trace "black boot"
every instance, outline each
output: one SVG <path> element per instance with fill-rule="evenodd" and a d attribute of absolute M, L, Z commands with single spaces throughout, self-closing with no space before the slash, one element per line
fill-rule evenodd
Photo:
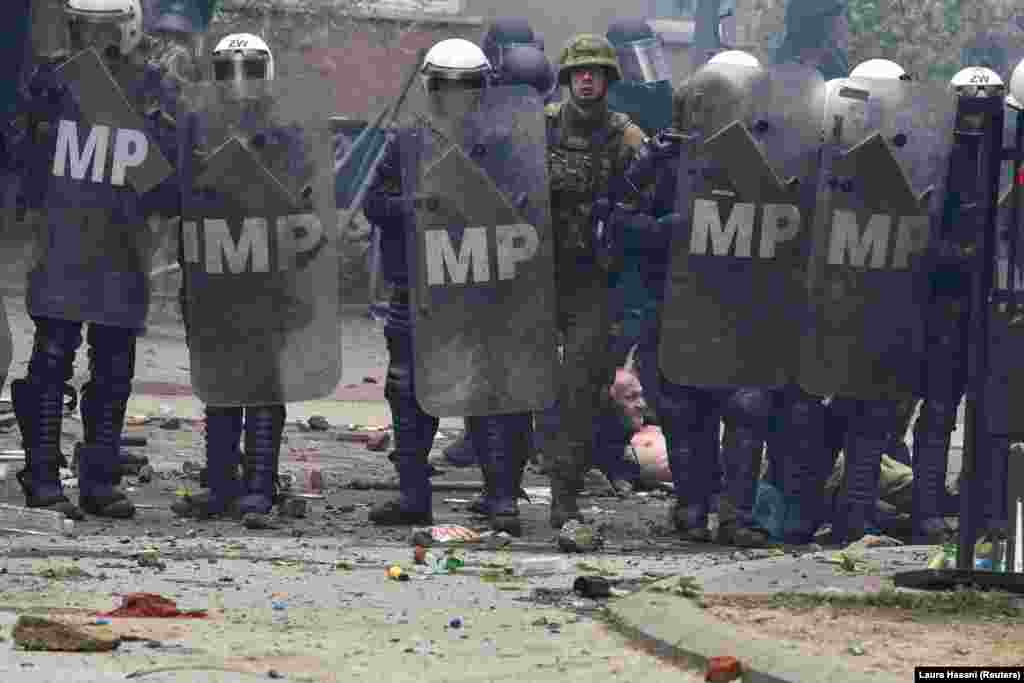
<path fill-rule="evenodd" d="M 467 419 L 465 425 L 465 429 L 458 439 L 443 450 L 443 455 L 447 463 L 455 467 L 471 467 L 477 465 L 479 461 L 479 456 L 474 448 L 469 426 L 469 420 Z"/>
<path fill-rule="evenodd" d="M 940 544 L 947 541 L 951 533 L 942 514 L 942 505 L 945 494 L 945 484 L 951 436 L 955 423 L 957 406 L 956 402 L 925 399 L 920 414 L 914 426 L 912 498 L 912 540 L 914 544 L 923 545 Z"/>
<path fill-rule="evenodd" d="M 392 458 L 399 473 L 400 494 L 398 498 L 375 506 L 369 514 L 369 520 L 374 524 L 388 526 L 419 525 L 433 525 L 432 508 L 432 488 L 430 480 L 430 467 L 428 463 L 428 453 L 395 453 Z"/>
<path fill-rule="evenodd" d="M 474 449 L 481 457 L 481 465 L 489 497 L 486 506 L 491 528 L 497 532 L 504 532 L 514 536 L 520 536 L 522 531 L 517 500 L 519 496 L 522 472 L 529 455 L 530 414 L 496 416 L 484 418 L 467 418 L 467 423 L 473 425 L 471 430 L 474 440 Z"/>
<path fill-rule="evenodd" d="M 76 446 L 75 457 L 78 462 L 80 489 L 79 505 L 86 513 L 115 518 L 127 518 L 134 515 L 135 507 L 117 487 L 122 478 L 122 466 L 120 458 L 120 441 L 127 405 L 127 401 L 111 395 L 101 389 L 99 383 L 92 379 L 82 390 L 82 405 L 90 424 L 86 442 Z"/>
<path fill-rule="evenodd" d="M 82 510 L 93 515 L 114 518 L 129 518 L 135 515 L 135 506 L 118 487 L 122 477 L 120 464 L 116 451 L 107 446 L 90 444 L 79 444 L 76 448 L 76 454 L 79 464 L 79 504 Z"/>
<path fill-rule="evenodd" d="M 243 408 L 218 408 L 207 406 L 205 410 L 206 416 L 206 454 L 205 485 L 207 490 L 178 501 L 171 506 L 173 512 L 181 516 L 203 519 L 225 515 L 237 516 L 237 501 L 245 492 L 245 487 L 239 476 L 239 468 L 241 461 L 240 440 L 243 428 Z"/>
<path fill-rule="evenodd" d="M 839 506 L 833 526 L 833 542 L 844 545 L 858 540 L 868 533 L 877 529 L 876 509 L 879 496 L 879 487 L 882 456 L 888 444 L 890 431 L 879 416 L 884 413 L 884 402 L 858 401 L 857 417 L 851 420 L 845 451 L 846 458 L 844 475 L 839 497 Z"/>
<path fill-rule="evenodd" d="M 87 444 L 96 443 L 98 422 L 101 418 L 101 411 L 91 382 L 83 389 L 79 407 L 83 428 L 83 442 Z M 139 456 L 119 449 L 118 455 L 121 466 L 122 474 L 133 475 L 138 473 L 140 468 L 150 462 L 146 456 Z M 123 425 L 127 407 L 127 402 L 119 401 L 110 408 L 115 412 L 111 415 L 117 425 Z M 78 467 L 77 460 L 72 465 L 72 469 L 77 471 Z"/>
<path fill-rule="evenodd" d="M 582 489 L 588 461 L 588 444 L 580 442 L 570 442 L 563 434 L 554 441 L 549 473 L 552 498 L 550 510 L 549 524 L 552 529 L 561 529 L 569 520 L 576 520 L 582 523 L 586 521 L 578 506 L 578 494 Z"/>
<path fill-rule="evenodd" d="M 238 501 L 238 514 L 264 516 L 269 514 L 274 504 L 278 474 L 280 448 L 285 418 L 285 406 L 246 407 L 244 430 L 245 452 L 245 483 L 246 495 Z"/>
<path fill-rule="evenodd" d="M 776 417 L 775 398 L 771 392 L 755 388 L 742 388 L 732 392 L 726 401 L 725 420 L 725 435 L 722 446 L 726 482 L 725 491 L 720 500 L 718 538 L 718 543 L 743 547 L 763 547 L 771 541 L 768 533 L 757 524 L 753 514 L 764 449 L 768 435 L 772 433 Z"/>
<path fill-rule="evenodd" d="M 783 445 L 784 451 L 772 453 L 769 449 L 769 456 L 776 458 L 782 464 L 779 481 L 785 500 L 798 501 L 798 513 L 795 519 L 786 519 L 783 530 L 783 539 L 786 544 L 804 545 L 812 542 L 821 520 L 823 503 L 823 493 L 828 474 L 820 464 L 826 453 L 825 426 L 826 412 L 820 398 L 807 395 L 802 392 L 787 402 L 788 423 L 779 438 L 768 442 L 775 441 Z"/>
<path fill-rule="evenodd" d="M 755 548 L 767 546 L 770 542 L 769 534 L 755 523 L 753 513 L 764 445 L 763 437 L 747 428 L 727 424 L 723 447 L 726 475 L 725 491 L 721 496 L 717 540 L 720 544 Z"/>
<path fill-rule="evenodd" d="M 27 507 L 49 509 L 62 513 L 70 519 L 81 520 L 83 515 L 80 509 L 70 502 L 63 492 L 59 469 L 67 461 L 59 449 L 63 403 L 63 390 L 61 386 L 44 386 L 42 390 L 22 379 L 12 381 L 11 389 L 13 405 L 22 440 L 22 447 L 25 452 L 26 467 L 16 475 L 23 490 Z"/>

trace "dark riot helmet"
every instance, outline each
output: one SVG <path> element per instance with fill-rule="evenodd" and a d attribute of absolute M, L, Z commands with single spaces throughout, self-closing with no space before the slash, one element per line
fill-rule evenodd
<path fill-rule="evenodd" d="M 539 95 L 546 97 L 557 85 L 553 67 L 542 51 L 533 45 L 516 45 L 505 51 L 503 65 L 499 76 L 501 85 L 529 85 L 536 89 Z"/>
<path fill-rule="evenodd" d="M 495 20 L 490 24 L 481 41 L 481 48 L 496 74 L 502 71 L 506 52 L 510 49 L 517 46 L 533 46 L 543 51 L 544 45 L 525 18 L 500 18 Z"/>

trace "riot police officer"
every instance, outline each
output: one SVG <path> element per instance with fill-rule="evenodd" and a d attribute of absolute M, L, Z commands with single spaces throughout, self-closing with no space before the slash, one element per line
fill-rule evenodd
<path fill-rule="evenodd" d="M 491 65 L 489 81 L 492 85 L 522 83 L 533 86 L 547 99 L 557 87 L 553 69 L 545 57 L 546 67 L 537 61 L 536 54 L 525 48 L 536 50 L 543 57 L 543 41 L 538 38 L 527 20 L 522 17 L 497 18 L 490 24 L 483 37 L 480 47 Z M 477 454 L 472 451 L 470 434 L 464 430 L 463 434 L 443 451 L 446 460 L 456 466 L 469 466 L 479 461 Z M 547 421 L 551 423 L 550 412 Z"/>
<path fill-rule="evenodd" d="M 402 194 L 400 146 L 415 143 L 401 136 L 389 148 L 370 189 L 364 210 L 369 220 L 381 228 L 382 268 L 393 287 L 385 329 L 389 355 L 389 365 L 385 391 L 392 412 L 396 444 L 391 457 L 399 473 L 400 497 L 373 507 L 369 521 L 381 525 L 429 524 L 433 521 L 428 458 L 439 420 L 424 411 L 416 398 L 414 358 L 412 348 L 412 321 L 409 305 L 409 273 L 406 237 L 412 216 Z M 473 450 L 478 454 L 487 482 L 486 508 L 493 529 L 517 535 L 521 532 L 517 503 L 518 483 L 528 452 L 531 415 L 522 414 L 467 418 L 467 430 Z M 478 46 L 461 39 L 449 39 L 435 44 L 426 55 L 420 72 L 434 126 L 443 123 L 454 130 L 442 131 L 446 137 L 463 134 L 459 127 L 481 102 L 493 69 Z M 496 179 L 510 162 L 488 153 L 480 163 Z"/>
<path fill-rule="evenodd" d="M 809 395 L 796 385 L 775 393 L 774 399 L 780 410 L 778 422 L 769 435 L 766 445 L 769 468 L 766 479 L 792 500 L 799 499 L 800 518 L 794 527 L 786 531 L 787 541 L 797 543 L 809 542 L 825 515 L 821 492 L 844 437 L 847 420 L 845 414 L 836 412 L 838 405 L 826 402 L 824 397 Z M 796 62 L 816 68 L 826 80 L 847 76 L 849 68 L 846 52 L 848 46 L 849 32 L 846 1 L 790 0 L 786 7 L 785 22 L 785 37 L 775 56 L 776 63 Z"/>
<path fill-rule="evenodd" d="M 955 429 L 958 410 L 967 389 L 970 324 L 971 266 L 968 254 L 977 240 L 973 221 L 954 218 L 963 189 L 947 192 L 944 218 L 952 229 L 948 233 L 939 235 L 931 251 L 933 258 L 929 275 L 930 294 L 925 315 L 926 342 L 921 391 L 923 400 L 914 426 L 912 504 L 912 533 L 914 543 L 932 544 L 945 542 L 951 534 L 944 517 L 945 486 L 952 433 Z M 992 457 L 976 457 L 976 475 L 988 482 L 981 527 L 984 533 L 1005 530 L 1005 463 L 1009 445 L 1004 439 L 993 437 L 990 441 Z M 965 67 L 986 65 L 1007 73 L 1005 57 L 998 43 L 989 42 L 984 51 L 975 39 L 971 50 L 964 50 Z M 950 83 L 956 96 L 963 90 L 982 91 L 987 87 L 993 91 L 989 96 L 1001 96 L 1005 90 L 1000 77 L 994 73 L 988 87 L 961 82 L 963 76 L 972 74 L 970 70 L 957 74 Z M 968 127 L 980 123 L 963 121 L 960 126 Z"/>
<path fill-rule="evenodd" d="M 878 530 L 877 507 L 882 457 L 889 448 L 901 420 L 905 419 L 906 396 L 903 401 L 896 399 L 866 400 L 837 396 L 832 398 L 830 408 L 844 420 L 845 437 L 842 442 L 846 460 L 841 492 L 833 516 L 833 539 L 843 542 L 856 541 L 866 533 Z M 905 69 L 890 60 L 872 59 L 859 64 L 850 74 L 851 78 L 908 80 Z M 808 470 L 814 476 L 812 493 L 817 497 L 820 483 L 825 479 L 816 467 L 809 465 Z M 915 486 L 918 477 L 915 471 Z"/>
<path fill-rule="evenodd" d="M 43 248 L 28 277 L 27 307 L 36 327 L 27 376 L 12 383 L 12 397 L 26 456 L 26 467 L 18 476 L 29 507 L 51 508 L 77 520 L 84 512 L 114 518 L 132 517 L 136 508 L 118 486 L 121 475 L 119 456 L 121 434 L 135 370 L 136 337 L 144 327 L 148 306 L 149 216 L 158 212 L 168 216 L 177 212 L 177 190 L 168 164 L 152 174 L 159 184 L 143 192 L 125 184 L 114 168 L 107 180 L 97 155 L 92 172 L 87 178 L 71 156 L 71 173 L 64 173 L 74 130 L 85 131 L 102 112 L 84 112 L 77 88 L 105 88 L 107 83 L 64 82 L 52 64 L 44 64 L 35 72 L 28 89 L 29 132 L 24 152 L 26 200 L 39 224 L 37 235 Z M 94 49 L 136 112 L 143 114 L 144 135 L 150 142 L 142 163 L 161 154 L 166 159 L 176 159 L 174 128 L 158 107 L 162 77 L 137 48 L 142 37 L 142 10 L 139 0 L 69 0 L 63 4 L 64 19 L 73 52 Z M 72 505 L 62 491 L 58 468 L 64 463 L 60 442 L 65 384 L 71 378 L 83 324 L 87 322 L 91 376 L 81 392 L 84 441 L 78 449 L 79 507 Z"/>
<path fill-rule="evenodd" d="M 646 136 L 626 115 L 610 110 L 607 101 L 608 86 L 622 78 L 616 51 L 604 37 L 584 34 L 571 39 L 560 54 L 558 83 L 567 89 L 568 100 L 546 106 L 548 126 L 548 159 L 552 213 L 556 244 L 556 284 L 560 327 L 565 339 L 560 398 L 562 426 L 549 464 L 552 489 L 551 527 L 559 528 L 571 518 L 581 518 L 576 499 L 594 448 L 594 423 L 601 411 L 601 389 L 611 383 L 615 363 L 608 352 L 609 308 L 609 275 L 619 267 L 616 256 L 621 233 L 627 223 L 651 219 L 638 213 L 639 192 L 625 186 L 624 175 Z"/>
<path fill-rule="evenodd" d="M 207 491 L 175 503 L 171 508 L 176 514 L 201 518 L 226 514 L 263 516 L 271 511 L 275 498 L 281 442 L 286 414 L 285 405 L 278 404 L 262 406 L 222 406 L 206 405 L 205 410 L 205 438 Z M 255 106 L 268 95 L 261 90 L 263 84 L 273 82 L 275 73 L 273 52 L 261 37 L 250 34 L 231 34 L 221 39 L 212 51 L 212 81 L 225 86 L 230 100 Z M 260 134 L 267 123 L 253 116 L 251 121 L 239 121 L 238 125 L 247 134 Z M 188 297 L 184 277 L 179 295 L 188 334 Z M 238 476 L 243 457 L 239 444 L 244 432 L 244 479 Z M 235 49 L 236 45 L 246 45 L 246 50 Z"/>

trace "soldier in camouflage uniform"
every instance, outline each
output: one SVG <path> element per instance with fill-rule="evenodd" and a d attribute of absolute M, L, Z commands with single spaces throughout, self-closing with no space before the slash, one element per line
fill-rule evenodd
<path fill-rule="evenodd" d="M 615 254 L 622 232 L 645 217 L 636 213 L 636 188 L 625 189 L 624 172 L 645 140 L 644 132 L 625 115 L 608 110 L 606 98 L 608 85 L 622 77 L 615 50 L 605 38 L 584 33 L 569 40 L 559 59 L 559 84 L 569 90 L 567 100 L 546 106 L 551 203 L 556 245 L 556 278 L 559 324 L 565 339 L 560 397 L 563 423 L 549 463 L 552 488 L 551 526 L 558 529 L 571 518 L 581 519 L 576 498 L 594 446 L 595 426 L 601 407 L 600 393 L 612 380 L 615 363 L 609 352 L 609 279 L 617 267 Z"/>

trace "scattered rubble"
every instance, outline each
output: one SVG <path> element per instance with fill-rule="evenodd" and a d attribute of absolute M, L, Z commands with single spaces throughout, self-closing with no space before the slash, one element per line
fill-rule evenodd
<path fill-rule="evenodd" d="M 16 623 L 12 634 L 16 646 L 27 651 L 90 652 L 106 652 L 119 648 L 122 639 L 107 625 L 74 625 L 36 616 L 20 615 Z"/>
<path fill-rule="evenodd" d="M 604 540 L 600 533 L 592 526 L 585 525 L 576 520 L 571 520 L 562 527 L 557 538 L 557 545 L 563 552 L 572 553 L 583 553 L 592 552 L 604 546 Z"/>

